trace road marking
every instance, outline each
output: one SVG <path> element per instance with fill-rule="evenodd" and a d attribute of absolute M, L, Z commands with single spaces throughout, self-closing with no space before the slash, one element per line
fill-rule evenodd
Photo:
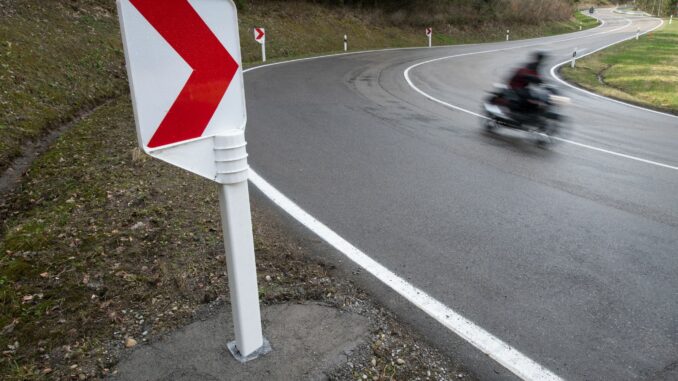
<path fill-rule="evenodd" d="M 250 169 L 250 181 L 271 200 L 295 219 L 365 270 L 420 309 L 513 373 L 524 380 L 554 381 L 562 379 L 501 340 L 432 297 L 422 290 L 414 286 L 385 267 L 354 246 L 304 210 L 261 177 L 255 171 Z"/>
<path fill-rule="evenodd" d="M 617 152 L 593 146 L 562 138 L 557 137 L 553 137 L 553 139 L 581 147 L 616 156 L 637 161 L 665 168 L 674 170 L 678 170 L 678 166 L 675 166 L 638 157 Z"/>
<path fill-rule="evenodd" d="M 418 88 L 411 79 L 409 74 L 412 69 L 430 63 L 442 60 L 449 59 L 478 54 L 482 54 L 516 49 L 520 47 L 513 47 L 509 48 L 497 49 L 460 54 L 433 59 L 418 63 L 407 68 L 404 72 L 404 77 L 411 88 L 428 99 L 450 108 L 484 119 L 490 119 L 485 116 L 469 110 L 449 103 L 436 98 Z M 554 139 L 580 147 L 615 156 L 665 168 L 674 170 L 678 170 L 678 167 L 671 165 L 642 158 L 598 147 L 593 146 L 562 138 L 555 137 Z M 677 117 L 674 115 L 668 114 L 648 109 L 618 101 L 590 93 L 590 94 L 635 108 L 659 114 Z M 566 83 L 554 74 L 554 69 L 570 62 L 570 59 L 551 68 L 551 73 L 555 78 L 564 83 Z M 606 46 L 607 47 L 636 37 L 634 35 Z M 644 33 L 647 33 L 658 28 L 663 24 L 663 19 L 662 22 L 656 27 Z M 595 50 L 581 57 L 583 57 L 596 52 L 606 47 Z M 534 46 L 539 44 L 532 44 L 521 47 Z M 560 40 L 554 42 L 561 42 L 569 40 Z M 623 28 L 627 27 L 630 24 L 626 24 Z M 588 91 L 576 88 L 588 93 Z M 617 27 L 614 31 L 621 29 Z M 609 33 L 610 31 L 602 33 Z"/>

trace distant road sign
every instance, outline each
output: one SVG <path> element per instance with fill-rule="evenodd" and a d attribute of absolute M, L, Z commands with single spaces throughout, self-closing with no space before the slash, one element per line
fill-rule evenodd
<path fill-rule="evenodd" d="M 263 28 L 254 28 L 254 37 L 257 42 L 261 44 L 263 44 L 265 41 L 265 29 Z"/>

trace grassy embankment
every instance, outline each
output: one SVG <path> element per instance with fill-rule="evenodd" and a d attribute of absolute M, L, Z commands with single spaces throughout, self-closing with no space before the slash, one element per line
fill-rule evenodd
<path fill-rule="evenodd" d="M 88 111 L 94 111 L 80 120 L 31 166 L 18 188 L 0 200 L 0 377 L 6 380 L 105 376 L 128 337 L 143 340 L 186 323 L 199 306 L 227 293 L 217 206 L 213 184 L 179 170 L 136 154 L 132 114 L 127 89 L 117 19 L 112 0 L 86 0 L 67 2 L 26 0 L 0 0 L 0 106 L 0 172 L 18 153 L 22 144 Z M 265 8 L 251 6 L 240 14 L 244 61 L 258 61 L 259 46 L 253 43 L 248 29 L 259 24 L 269 29 L 269 56 L 278 59 L 340 50 L 342 34 L 351 34 L 351 49 L 420 45 L 425 41 L 421 28 L 395 28 L 383 15 L 309 5 L 274 2 Z M 298 246 L 278 234 L 269 217 L 254 206 L 254 223 L 262 301 L 269 304 L 287 300 L 313 300 L 339 306 L 350 302 L 356 293 L 349 286 L 330 277 L 322 264 L 310 262 Z M 578 29 L 578 23 L 569 20 L 557 28 L 525 26 L 522 36 L 519 27 L 512 27 L 516 37 Z M 406 379 L 422 373 L 403 367 L 395 368 L 386 355 L 378 357 L 378 369 L 391 369 L 395 378 Z M 458 42 L 476 39 L 470 26 L 463 34 L 436 35 L 439 42 Z M 502 39 L 501 32 L 488 32 L 477 39 Z"/>
<path fill-rule="evenodd" d="M 609 97 L 678 114 L 678 21 L 670 25 L 666 22 L 661 29 L 640 37 L 639 41 L 633 39 L 578 60 L 575 70 L 566 65 L 561 71 L 563 78 L 585 88 Z"/>

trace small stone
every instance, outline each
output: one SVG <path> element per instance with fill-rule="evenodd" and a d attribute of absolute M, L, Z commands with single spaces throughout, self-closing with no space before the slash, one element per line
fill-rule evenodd
<path fill-rule="evenodd" d="M 72 364 L 70 367 L 70 369 L 75 369 L 79 366 L 76 364 Z"/>
<path fill-rule="evenodd" d="M 125 347 L 127 348 L 131 348 L 137 345 L 137 341 L 134 339 L 130 337 L 128 337 L 125 341 Z"/>
<path fill-rule="evenodd" d="M 459 373 L 457 376 L 457 378 L 461 379 L 464 378 L 464 374 L 463 373 Z"/>
<path fill-rule="evenodd" d="M 47 272 L 42 272 L 44 273 L 40 273 L 40 276 L 43 278 L 47 278 L 49 275 L 49 273 Z M 48 368 L 46 369 L 50 369 L 50 370 L 52 369 Z"/>
<path fill-rule="evenodd" d="M 270 275 L 266 275 L 265 278 L 266 281 L 269 282 L 273 279 L 271 277 Z"/>
<path fill-rule="evenodd" d="M 372 366 L 376 366 L 377 362 L 376 358 L 374 356 L 371 361 Z"/>
<path fill-rule="evenodd" d="M 365 374 L 363 374 L 362 377 L 362 379 L 366 379 L 365 380 L 369 377 Z"/>
<path fill-rule="evenodd" d="M 398 358 L 396 361 L 398 365 L 404 365 L 405 363 L 405 362 L 402 358 Z"/>
<path fill-rule="evenodd" d="M 79 373 L 79 377 L 78 375 L 79 380 L 86 380 L 87 378 L 87 376 L 85 374 L 81 373 L 80 375 Z"/>
<path fill-rule="evenodd" d="M 138 222 L 131 227 L 131 230 L 137 230 L 144 227 L 145 225 L 145 223 L 140 221 L 141 222 Z"/>
<path fill-rule="evenodd" d="M 43 375 L 44 374 L 48 374 L 52 372 L 53 371 L 52 368 L 46 368 L 42 370 Z"/>

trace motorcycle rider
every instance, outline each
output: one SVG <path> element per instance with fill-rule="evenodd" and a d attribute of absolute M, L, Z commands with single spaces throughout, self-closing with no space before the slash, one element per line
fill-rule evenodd
<path fill-rule="evenodd" d="M 537 100 L 532 93 L 531 86 L 535 85 L 539 85 L 543 83 L 540 73 L 541 66 L 547 57 L 544 52 L 538 51 L 532 54 L 531 61 L 516 70 L 508 82 L 508 87 L 517 98 L 510 107 L 513 112 L 520 114 L 526 114 L 526 116 L 537 111 L 538 107 Z"/>

